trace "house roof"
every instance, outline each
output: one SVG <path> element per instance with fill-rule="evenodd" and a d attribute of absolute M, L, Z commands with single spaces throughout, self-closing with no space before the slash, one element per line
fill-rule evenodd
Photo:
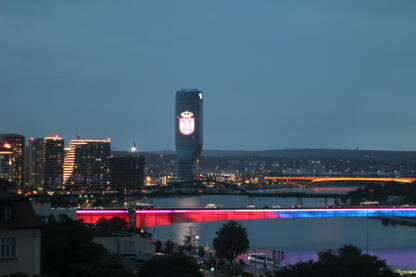
<path fill-rule="evenodd" d="M 9 229 L 36 229 L 42 227 L 43 223 L 41 221 L 36 215 L 30 202 L 28 199 L 1 189 L 0 186 L 0 210 L 8 206 L 12 209 L 12 218 L 9 220 L 4 220 L 0 218 L 0 230 Z"/>

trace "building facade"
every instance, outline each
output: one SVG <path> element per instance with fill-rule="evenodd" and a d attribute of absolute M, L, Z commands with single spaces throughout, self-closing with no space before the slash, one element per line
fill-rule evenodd
<path fill-rule="evenodd" d="M 11 147 L 11 145 L 7 143 L 3 143 L 5 144 L 0 144 L 0 179 L 3 179 L 9 181 L 7 182 L 11 182 L 14 180 L 13 169 L 12 164 L 13 166 L 12 159 L 13 153 Z"/>
<path fill-rule="evenodd" d="M 30 184 L 35 187 L 41 190 L 54 190 L 58 189 L 62 186 L 63 178 L 64 145 L 64 139 L 56 135 L 56 136 L 41 138 L 30 138 Z"/>
<path fill-rule="evenodd" d="M 42 169 L 42 156 L 41 152 L 43 142 L 43 138 L 30 138 L 29 141 L 29 160 L 30 164 L 29 177 L 29 184 L 34 187 L 36 187 L 40 186 L 41 181 L 40 180 L 40 176 Z"/>
<path fill-rule="evenodd" d="M 97 190 L 109 189 L 110 185 L 110 165 L 111 143 L 111 139 L 99 140 L 95 140 L 75 139 L 70 141 L 70 144 L 69 148 L 65 149 L 65 155 L 63 169 L 63 184 L 67 190 L 71 190 L 71 188 L 75 190 L 80 189 L 99 189 Z"/>
<path fill-rule="evenodd" d="M 41 271 L 41 265 L 40 261 L 41 253 L 41 230 L 42 224 L 36 216 L 29 200 L 12 193 L 8 192 L 6 188 L 0 185 L 0 276 L 13 274 L 18 272 L 30 275 L 39 275 Z"/>
<path fill-rule="evenodd" d="M 17 134 L 0 134 L 0 144 L 5 145 L 11 145 L 12 155 L 11 159 L 13 175 L 11 182 L 12 182 L 22 187 L 24 186 L 24 163 L 25 141 L 25 137 L 21 135 Z"/>
<path fill-rule="evenodd" d="M 143 156 L 136 154 L 132 153 L 124 156 L 115 156 L 111 158 L 111 170 L 112 188 L 120 192 L 129 191 L 136 191 L 142 188 L 144 184 L 144 174 L 145 160 Z"/>
<path fill-rule="evenodd" d="M 196 89 L 191 89 L 189 90 L 181 90 L 176 93 L 175 122 L 175 139 L 178 170 L 178 176 L 180 180 L 193 180 L 198 176 L 199 168 L 199 162 L 203 144 L 203 92 Z"/>
<path fill-rule="evenodd" d="M 139 235 L 135 235 L 133 236 L 122 236 L 100 237 L 94 237 L 93 240 L 95 243 L 100 244 L 106 249 L 113 255 L 124 256 L 129 255 L 141 257 L 146 256 L 153 256 L 155 252 L 155 246 L 150 240 L 146 239 Z"/>

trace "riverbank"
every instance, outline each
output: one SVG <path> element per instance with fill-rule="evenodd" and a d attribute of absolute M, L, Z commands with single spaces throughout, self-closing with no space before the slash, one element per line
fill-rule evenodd
<path fill-rule="evenodd" d="M 390 225 L 388 224 L 394 225 L 398 224 L 407 226 L 416 227 L 416 218 L 409 219 L 409 218 L 391 217 L 383 217 L 381 218 L 383 225 Z"/>

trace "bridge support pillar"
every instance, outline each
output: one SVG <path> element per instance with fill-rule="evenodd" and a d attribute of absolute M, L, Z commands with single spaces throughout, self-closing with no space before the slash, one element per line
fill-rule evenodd
<path fill-rule="evenodd" d="M 253 197 L 250 195 L 249 195 L 247 200 L 248 204 L 249 205 L 253 205 Z"/>
<path fill-rule="evenodd" d="M 298 197 L 297 200 L 297 205 L 303 206 L 303 197 Z"/>
<path fill-rule="evenodd" d="M 129 215 L 129 227 L 132 228 L 136 228 L 136 213 L 135 209 L 129 209 L 128 213 Z"/>

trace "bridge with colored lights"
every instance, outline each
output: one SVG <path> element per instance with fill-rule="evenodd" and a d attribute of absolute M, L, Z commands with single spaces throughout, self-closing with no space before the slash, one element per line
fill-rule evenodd
<path fill-rule="evenodd" d="M 196 208 L 161 208 L 145 210 L 78 210 L 76 213 L 77 218 L 88 224 L 96 224 L 101 218 L 110 219 L 116 217 L 120 217 L 131 225 L 141 228 L 187 223 L 238 220 L 278 219 L 303 218 L 343 217 L 416 217 L 416 206 L 414 207 L 353 207 L 331 208 L 316 207 L 304 208 L 293 208 L 263 209 L 257 208 L 253 209 L 243 208 L 224 208 L 218 209 Z"/>
<path fill-rule="evenodd" d="M 394 182 L 411 183 L 416 181 L 416 178 L 398 177 L 333 177 L 329 176 L 321 177 L 295 176 L 297 177 L 287 176 L 277 176 L 273 177 L 269 176 L 264 178 L 265 181 L 275 181 L 279 180 L 290 181 L 300 180 L 309 181 L 309 184 L 320 182 L 339 181 L 362 181 L 385 182 Z"/>

